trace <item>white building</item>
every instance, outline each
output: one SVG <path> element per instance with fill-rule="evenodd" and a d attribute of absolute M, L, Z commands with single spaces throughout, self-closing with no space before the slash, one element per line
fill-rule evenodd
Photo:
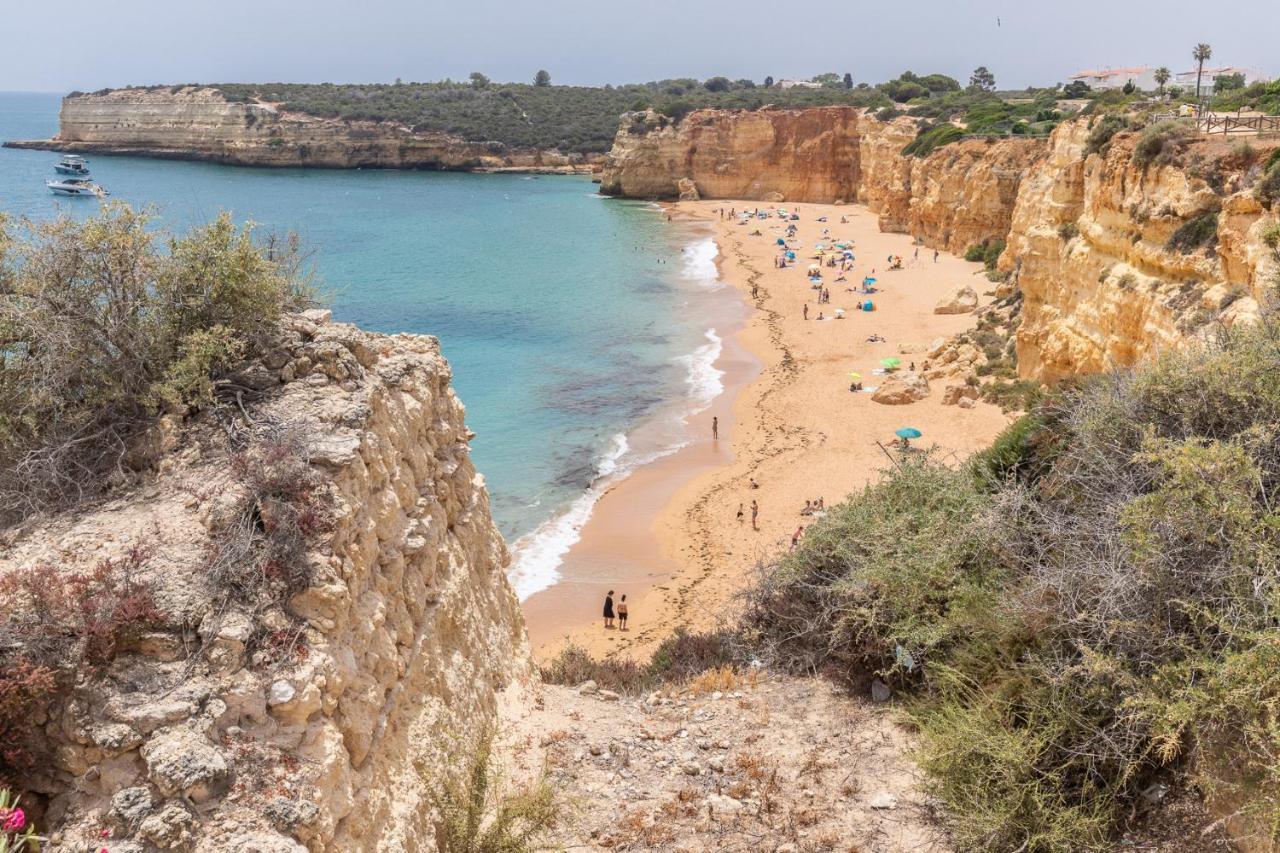
<path fill-rule="evenodd" d="M 1255 82 L 1268 82 L 1271 78 L 1256 69 L 1229 66 L 1219 67 L 1213 67 L 1205 66 L 1201 82 L 1202 93 L 1213 91 L 1214 78 L 1220 76 L 1231 76 L 1237 74 L 1243 75 L 1246 87 Z M 1171 83 L 1188 92 L 1194 93 L 1197 77 L 1197 69 L 1176 73 Z"/>
<path fill-rule="evenodd" d="M 818 89 L 822 88 L 822 84 L 807 80 L 794 80 L 786 79 L 778 82 L 778 87 L 782 89 L 799 88 L 803 88 Z"/>
<path fill-rule="evenodd" d="M 1082 71 L 1072 75 L 1068 78 L 1071 82 L 1082 81 L 1095 90 L 1120 89 L 1131 81 L 1138 88 L 1144 90 L 1153 90 L 1158 88 L 1154 75 L 1156 69 L 1150 66 L 1138 66 L 1136 67 L 1108 68 Z"/>

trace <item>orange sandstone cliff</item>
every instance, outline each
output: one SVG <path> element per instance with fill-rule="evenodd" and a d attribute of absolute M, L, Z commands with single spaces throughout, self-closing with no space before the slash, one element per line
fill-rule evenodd
<path fill-rule="evenodd" d="M 1221 328 L 1257 318 L 1278 275 L 1276 253 L 1262 238 L 1278 217 L 1261 206 L 1251 193 L 1261 159 L 1276 143 L 1256 141 L 1250 153 L 1234 142 L 1195 137 L 1178 143 L 1160 165 L 1139 166 L 1132 156 L 1138 133 L 1122 132 L 1102 152 L 1085 154 L 1093 117 L 1064 122 L 1049 139 L 963 139 L 920 158 L 901 153 L 919 130 L 913 118 L 880 121 L 868 112 L 847 106 L 797 110 L 695 111 L 677 124 L 652 113 L 625 115 L 602 175 L 601 193 L 625 197 L 665 199 L 718 198 L 772 202 L 859 202 L 878 214 L 881 230 L 909 233 L 927 245 L 961 253 L 974 244 L 1007 240 L 999 268 L 1023 300 L 1017 336 L 1018 372 L 1024 377 L 1048 381 L 1129 364 L 1164 347 L 1182 346 Z M 1216 214 L 1212 237 L 1194 245 L 1172 248 L 1169 241 L 1180 228 Z"/>

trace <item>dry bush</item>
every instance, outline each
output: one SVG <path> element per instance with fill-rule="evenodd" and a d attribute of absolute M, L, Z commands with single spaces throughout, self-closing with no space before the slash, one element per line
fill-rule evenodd
<path fill-rule="evenodd" d="M 63 507 L 124 479 L 144 461 L 130 455 L 163 408 L 180 411 L 210 403 L 214 380 L 257 346 L 274 327 L 281 313 L 310 303 L 310 289 L 298 269 L 297 253 L 255 243 L 248 229 L 237 230 L 226 215 L 179 238 L 167 238 L 151 229 L 148 216 L 115 203 L 87 220 L 65 218 L 15 229 L 0 218 L 0 404 L 0 524 L 11 523 L 42 509 Z"/>
<path fill-rule="evenodd" d="M 526 853 L 543 848 L 542 840 L 558 819 L 559 809 L 550 786 L 543 780 L 523 789 L 507 792 L 500 789 L 493 764 L 491 731 L 486 730 L 479 737 L 464 777 L 460 782 L 435 786 L 436 805 L 439 811 L 435 840 L 439 853 Z"/>
<path fill-rule="evenodd" d="M 595 681 L 598 686 L 621 693 L 635 695 L 669 684 L 682 684 L 709 670 L 729 667 L 741 658 L 740 640 L 734 632 L 695 633 L 679 630 L 659 645 L 648 664 L 613 657 L 597 659 L 584 649 L 572 644 L 567 646 L 548 664 L 540 669 L 545 683 L 575 686 L 589 680 Z"/>
<path fill-rule="evenodd" d="M 320 472 L 311 465 L 308 439 L 298 428 L 286 426 L 263 429 L 230 457 L 230 468 L 241 491 L 234 507 L 215 526 L 206 559 L 206 578 L 214 593 L 225 599 L 259 606 L 265 601 L 280 601 L 308 586 L 312 575 L 306 552 L 310 543 L 331 526 L 332 497 Z"/>
<path fill-rule="evenodd" d="M 45 746 L 35 724 L 59 695 L 70 688 L 79 674 L 105 666 L 148 631 L 163 622 L 150 584 L 142 575 L 150 552 L 137 546 L 120 559 L 101 559 L 88 571 L 63 569 L 44 564 L 21 568 L 0 577 L 0 686 L 0 780 L 31 767 Z"/>

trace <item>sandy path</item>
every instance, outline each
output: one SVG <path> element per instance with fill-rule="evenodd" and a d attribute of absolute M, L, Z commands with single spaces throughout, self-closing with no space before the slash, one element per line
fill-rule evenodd
<path fill-rule="evenodd" d="M 996 407 L 981 403 L 969 410 L 941 404 L 944 381 L 934 381 L 929 398 L 902 407 L 873 403 L 870 393 L 849 393 L 849 371 L 858 371 L 868 387 L 881 381 L 872 371 L 883 357 L 900 356 L 904 366 L 923 362 L 931 341 L 973 328 L 975 315 L 935 315 L 932 308 L 954 285 L 970 283 L 988 305 L 992 286 L 981 274 L 980 265 L 921 247 L 918 259 L 909 235 L 880 233 L 875 216 L 859 206 L 782 205 L 799 212 L 796 267 L 775 268 L 776 241 L 786 224 L 775 217 L 742 225 L 717 213 L 743 204 L 719 201 L 672 204 L 673 215 L 711 221 L 722 254 L 722 276 L 745 295 L 755 310 L 736 340 L 763 365 L 758 378 L 747 384 L 730 381 L 737 395 L 726 395 L 701 417 L 704 437 L 663 466 L 638 472 L 602 498 L 565 565 L 580 555 L 570 583 L 556 586 L 525 603 L 536 652 L 543 659 L 571 640 L 597 653 L 643 656 L 680 625 L 702 630 L 735 616 L 734 596 L 749 581 L 756 566 L 785 551 L 796 528 L 812 521 L 798 513 L 806 500 L 821 497 L 830 505 L 870 482 L 889 461 L 878 443 L 891 442 L 898 427 L 913 426 L 924 432 L 918 446 L 935 445 L 958 460 L 987 445 L 1011 419 Z M 820 306 L 804 274 L 815 243 L 851 239 L 857 258 L 846 283 L 835 283 L 836 270 L 822 268 L 832 302 Z M 604 589 L 588 580 L 592 570 L 603 571 L 608 586 L 630 595 L 632 631 L 604 630 L 597 616 Z M 874 269 L 878 284 L 874 313 L 852 310 L 860 295 L 846 291 Z M 886 258 L 893 253 L 907 260 L 905 270 L 886 272 Z M 722 418 L 721 441 L 712 444 L 709 425 L 713 414 Z M 760 503 L 759 531 L 750 528 L 751 499 Z M 843 306 L 846 320 L 816 320 Z M 735 520 L 740 503 L 746 508 L 746 522 Z M 886 340 L 880 344 L 866 341 L 874 332 Z"/>

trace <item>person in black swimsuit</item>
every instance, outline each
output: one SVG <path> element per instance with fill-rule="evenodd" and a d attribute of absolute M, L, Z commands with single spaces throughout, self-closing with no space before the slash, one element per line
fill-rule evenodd
<path fill-rule="evenodd" d="M 605 628 L 612 628 L 615 615 L 613 596 L 613 590 L 609 590 L 604 601 L 603 613 Z"/>

